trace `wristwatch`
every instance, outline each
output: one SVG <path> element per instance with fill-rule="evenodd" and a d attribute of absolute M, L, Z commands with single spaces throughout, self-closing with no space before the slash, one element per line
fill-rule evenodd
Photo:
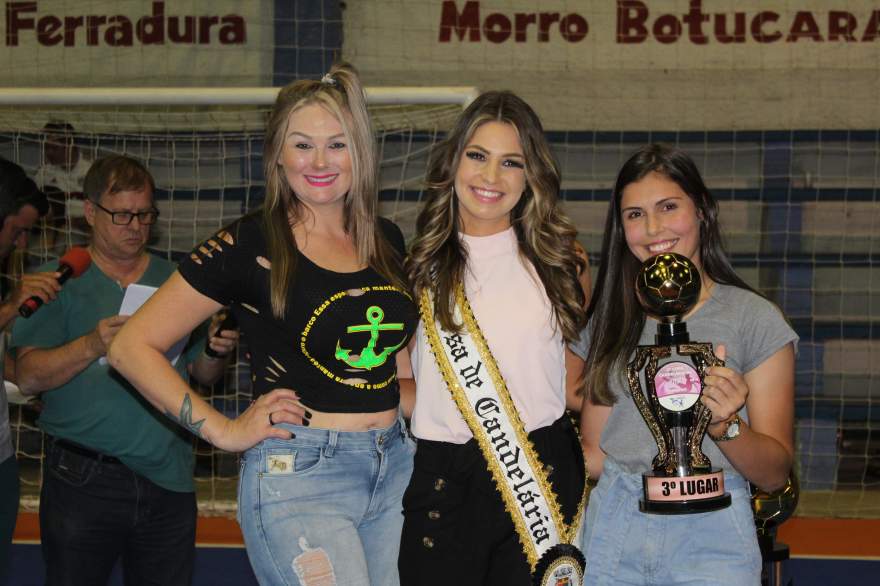
<path fill-rule="evenodd" d="M 728 441 L 734 439 L 740 435 L 742 421 L 738 414 L 735 414 L 732 419 L 727 420 L 725 429 L 720 435 L 715 436 L 710 433 L 708 434 L 710 438 L 716 442 Z"/>

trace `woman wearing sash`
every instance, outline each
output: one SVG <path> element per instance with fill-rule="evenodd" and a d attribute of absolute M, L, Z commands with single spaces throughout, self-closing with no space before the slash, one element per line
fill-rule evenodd
<path fill-rule="evenodd" d="M 572 539 L 585 484 L 582 456 L 575 431 L 565 412 L 566 405 L 581 406 L 575 394 L 583 363 L 566 348 L 566 342 L 576 338 L 582 325 L 589 278 L 585 253 L 575 241 L 576 230 L 558 207 L 559 174 L 535 112 L 511 92 L 488 92 L 468 106 L 445 141 L 436 148 L 429 163 L 426 202 L 420 213 L 407 268 L 422 316 L 411 353 L 418 394 L 411 427 L 418 440 L 414 472 L 404 498 L 404 524 L 399 565 L 403 585 L 528 585 L 547 550 Z M 505 429 L 502 414 L 514 423 Z"/>
<path fill-rule="evenodd" d="M 600 267 L 588 314 L 590 320 L 576 349 L 586 359 L 585 376 L 586 393 L 581 419 L 585 456 L 591 477 L 599 477 L 587 510 L 582 548 L 587 558 L 586 582 L 590 584 L 707 584 L 754 585 L 760 582 L 761 560 L 750 503 L 748 481 L 769 492 L 784 485 L 793 462 L 793 409 L 795 334 L 776 306 L 752 290 L 734 271 L 722 247 L 716 205 L 692 160 L 680 150 L 653 144 L 637 151 L 624 165 L 618 176 L 608 213 Z M 636 298 L 634 283 L 642 261 L 662 252 L 675 252 L 691 258 L 701 273 L 702 287 L 697 305 L 684 318 L 692 341 L 711 342 L 725 365 L 708 368 L 701 399 L 713 415 L 701 448 L 713 466 L 724 470 L 724 487 L 733 500 L 729 507 L 707 513 L 668 515 L 641 513 L 642 473 L 650 471 L 658 447 L 626 388 L 625 368 L 638 344 L 653 344 L 657 323 L 646 316 Z"/>
<path fill-rule="evenodd" d="M 351 66 L 339 64 L 320 80 L 302 80 L 281 89 L 268 123 L 264 152 L 265 204 L 198 246 L 173 275 L 115 337 L 109 360 L 156 406 L 190 431 L 226 450 L 243 451 L 239 490 L 238 515 L 251 564 L 261 585 L 346 584 L 364 586 L 397 584 L 397 549 L 402 522 L 400 502 L 411 472 L 414 446 L 399 422 L 400 385 L 396 375 L 395 356 L 406 345 L 419 317 L 403 278 L 403 235 L 391 222 L 378 217 L 376 147 L 360 82 Z M 249 345 L 254 403 L 233 420 L 197 396 L 171 369 L 162 352 L 223 305 L 229 305 Z"/>

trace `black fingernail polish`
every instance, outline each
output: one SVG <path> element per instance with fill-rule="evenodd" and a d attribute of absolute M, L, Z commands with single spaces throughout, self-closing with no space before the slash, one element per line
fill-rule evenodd
<path fill-rule="evenodd" d="M 307 419 L 311 419 L 313 415 L 310 411 L 306 410 L 304 411 L 304 415 Z"/>
<path fill-rule="evenodd" d="M 308 419 L 303 419 L 302 421 L 302 425 L 305 426 L 309 426 L 310 422 Z"/>

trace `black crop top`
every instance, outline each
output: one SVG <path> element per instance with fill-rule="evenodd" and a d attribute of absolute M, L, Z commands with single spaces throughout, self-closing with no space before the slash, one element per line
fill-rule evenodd
<path fill-rule="evenodd" d="M 269 292 L 270 266 L 260 216 L 252 214 L 244 217 L 195 248 L 191 255 L 180 263 L 179 272 L 188 283 L 201 293 L 231 308 L 249 347 L 254 398 L 276 388 L 294 389 L 307 407 L 326 412 L 378 412 L 397 407 L 399 400 L 395 353 L 406 346 L 418 322 L 418 311 L 409 293 L 390 284 L 371 268 L 351 273 L 338 273 L 319 267 L 303 255 L 298 255 L 293 284 L 289 289 L 285 320 L 277 320 L 272 313 Z M 404 241 L 399 227 L 381 217 L 378 224 L 383 235 L 403 257 Z"/>

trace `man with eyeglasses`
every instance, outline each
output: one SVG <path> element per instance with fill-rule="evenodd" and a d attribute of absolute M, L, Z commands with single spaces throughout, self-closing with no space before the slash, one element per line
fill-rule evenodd
<path fill-rule="evenodd" d="M 12 346 L 18 350 L 18 382 L 23 394 L 41 394 L 43 408 L 38 423 L 48 436 L 40 504 L 41 541 L 49 585 L 105 585 L 115 563 L 121 556 L 126 583 L 190 584 L 194 558 L 196 507 L 193 480 L 193 453 L 190 438 L 140 397 L 138 393 L 101 358 L 128 316 L 117 316 L 126 287 L 134 283 L 158 287 L 175 271 L 175 264 L 146 252 L 151 227 L 159 216 L 153 199 L 154 181 L 145 167 L 133 158 L 115 155 L 97 160 L 91 167 L 84 180 L 85 217 L 91 229 L 91 266 L 81 277 L 67 282 L 55 301 L 46 305 L 27 320 L 19 319 L 13 331 Z M 211 384 L 222 374 L 226 361 L 206 356 L 204 334 L 195 333 L 175 366 L 187 371 L 203 384 Z M 215 332 L 219 320 L 213 320 L 209 346 L 222 357 L 234 349 L 237 332 Z"/>

